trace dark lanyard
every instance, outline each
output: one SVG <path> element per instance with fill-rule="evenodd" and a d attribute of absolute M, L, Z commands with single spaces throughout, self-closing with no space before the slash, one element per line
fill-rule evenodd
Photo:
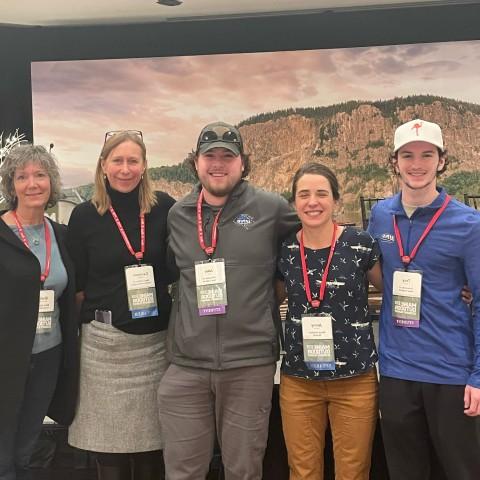
<path fill-rule="evenodd" d="M 451 199 L 452 196 L 446 195 L 444 202 L 434 215 L 426 227 L 424 231 L 414 247 L 410 254 L 405 254 L 402 242 L 401 235 L 396 221 L 396 217 L 397 216 L 393 215 L 393 224 L 395 237 L 398 245 L 399 253 L 402 262 L 406 269 L 416 255 L 419 248 L 421 244 L 435 224 L 440 216 L 446 208 Z"/>
<path fill-rule="evenodd" d="M 303 277 L 307 299 L 313 308 L 319 308 L 321 303 L 324 299 L 327 279 L 332 258 L 335 250 L 336 240 L 337 224 L 333 223 L 333 231 L 328 260 L 323 272 L 319 295 L 319 300 L 315 299 L 312 299 L 312 297 L 306 261 L 304 247 L 303 228 L 300 233 L 300 252 Z"/>
<path fill-rule="evenodd" d="M 207 256 L 211 257 L 215 251 L 217 245 L 218 231 L 218 227 L 219 219 L 222 209 L 216 215 L 213 223 L 211 235 L 211 246 L 206 246 L 205 242 L 205 238 L 203 228 L 202 204 L 204 196 L 203 189 L 202 189 L 199 194 L 197 202 L 197 228 L 198 238 L 200 246 Z"/>
<path fill-rule="evenodd" d="M 145 249 L 145 217 L 143 213 L 139 214 L 140 222 L 140 226 L 141 248 L 139 252 L 135 252 L 127 236 L 124 228 L 120 220 L 113 207 L 110 205 L 109 210 L 113 218 L 122 237 L 127 248 L 132 255 L 136 258 L 139 263 L 143 260 Z"/>
<path fill-rule="evenodd" d="M 43 285 L 47 278 L 50 272 L 51 256 L 51 240 L 50 231 L 47 224 L 45 218 L 43 219 L 44 227 L 45 240 L 46 248 L 46 252 L 45 267 L 44 272 L 40 274 L 40 279 L 43 289 Z M 24 230 L 17 216 L 16 211 L 13 211 L 13 216 L 21 239 L 24 245 L 30 250 L 30 246 Z"/>

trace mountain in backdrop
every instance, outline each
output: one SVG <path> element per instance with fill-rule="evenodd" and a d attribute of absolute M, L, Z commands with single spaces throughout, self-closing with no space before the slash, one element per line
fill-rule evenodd
<path fill-rule="evenodd" d="M 450 162 L 447 170 L 440 178 L 439 183 L 445 186 L 450 193 L 463 200 L 463 193 L 480 194 L 480 105 L 447 98 L 424 95 L 418 95 L 374 102 L 360 101 L 351 101 L 326 107 L 298 108 L 260 114 L 243 121 L 238 126 L 244 141 L 245 152 L 251 155 L 252 168 L 248 179 L 256 186 L 288 196 L 293 175 L 298 168 L 305 163 L 314 161 L 322 163 L 333 169 L 339 179 L 342 201 L 340 220 L 359 223 L 360 217 L 359 197 L 382 197 L 390 195 L 397 189 L 396 178 L 392 175 L 388 162 L 392 147 L 394 130 L 401 124 L 415 118 L 422 118 L 439 124 L 442 128 Z M 178 199 L 190 191 L 195 180 L 184 161 L 176 165 L 149 169 L 156 188 L 166 191 Z"/>

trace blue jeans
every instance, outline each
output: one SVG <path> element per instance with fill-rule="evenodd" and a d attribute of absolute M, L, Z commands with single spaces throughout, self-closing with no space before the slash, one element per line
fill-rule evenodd
<path fill-rule="evenodd" d="M 55 390 L 62 353 L 62 346 L 60 345 L 45 351 L 31 355 L 29 371 L 26 380 L 23 398 L 15 413 L 16 419 L 11 429 L 0 425 L 0 480 L 30 480 L 29 466 L 30 458 L 34 450 L 37 440 L 42 428 L 43 421 Z"/>

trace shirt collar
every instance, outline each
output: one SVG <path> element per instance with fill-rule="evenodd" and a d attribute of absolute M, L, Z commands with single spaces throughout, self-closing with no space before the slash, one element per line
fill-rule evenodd
<path fill-rule="evenodd" d="M 440 194 L 434 199 L 432 203 L 424 207 L 419 207 L 420 210 L 436 210 L 441 207 L 444 201 L 447 193 L 443 187 L 437 187 L 437 190 Z M 392 198 L 392 202 L 391 213 L 395 215 L 401 215 L 405 216 L 405 211 L 402 204 L 401 191 Z"/>

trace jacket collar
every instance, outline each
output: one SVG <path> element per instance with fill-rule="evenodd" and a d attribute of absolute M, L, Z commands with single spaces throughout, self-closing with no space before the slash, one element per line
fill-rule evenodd
<path fill-rule="evenodd" d="M 3 219 L 0 218 L 0 239 L 5 241 L 11 245 L 21 250 L 31 253 L 31 252 L 23 243 L 6 223 Z M 55 232 L 56 228 L 55 223 L 51 221 L 48 217 L 45 217 L 47 221 L 51 224 Z M 8 211 L 3 209 L 0 213 L 0 217 Z"/>
<path fill-rule="evenodd" d="M 444 201 L 447 194 L 444 188 L 440 187 L 436 187 L 439 194 L 433 201 L 432 203 L 424 207 L 420 208 L 421 211 L 427 211 L 436 210 L 441 207 Z M 402 204 L 401 191 L 392 197 L 391 213 L 395 215 L 401 215 L 406 216 L 405 211 Z"/>
<path fill-rule="evenodd" d="M 30 252 L 28 249 L 7 224 L 1 217 L 0 220 L 0 239 L 21 250 Z M 8 211 L 3 209 L 0 213 L 0 217 Z"/>

